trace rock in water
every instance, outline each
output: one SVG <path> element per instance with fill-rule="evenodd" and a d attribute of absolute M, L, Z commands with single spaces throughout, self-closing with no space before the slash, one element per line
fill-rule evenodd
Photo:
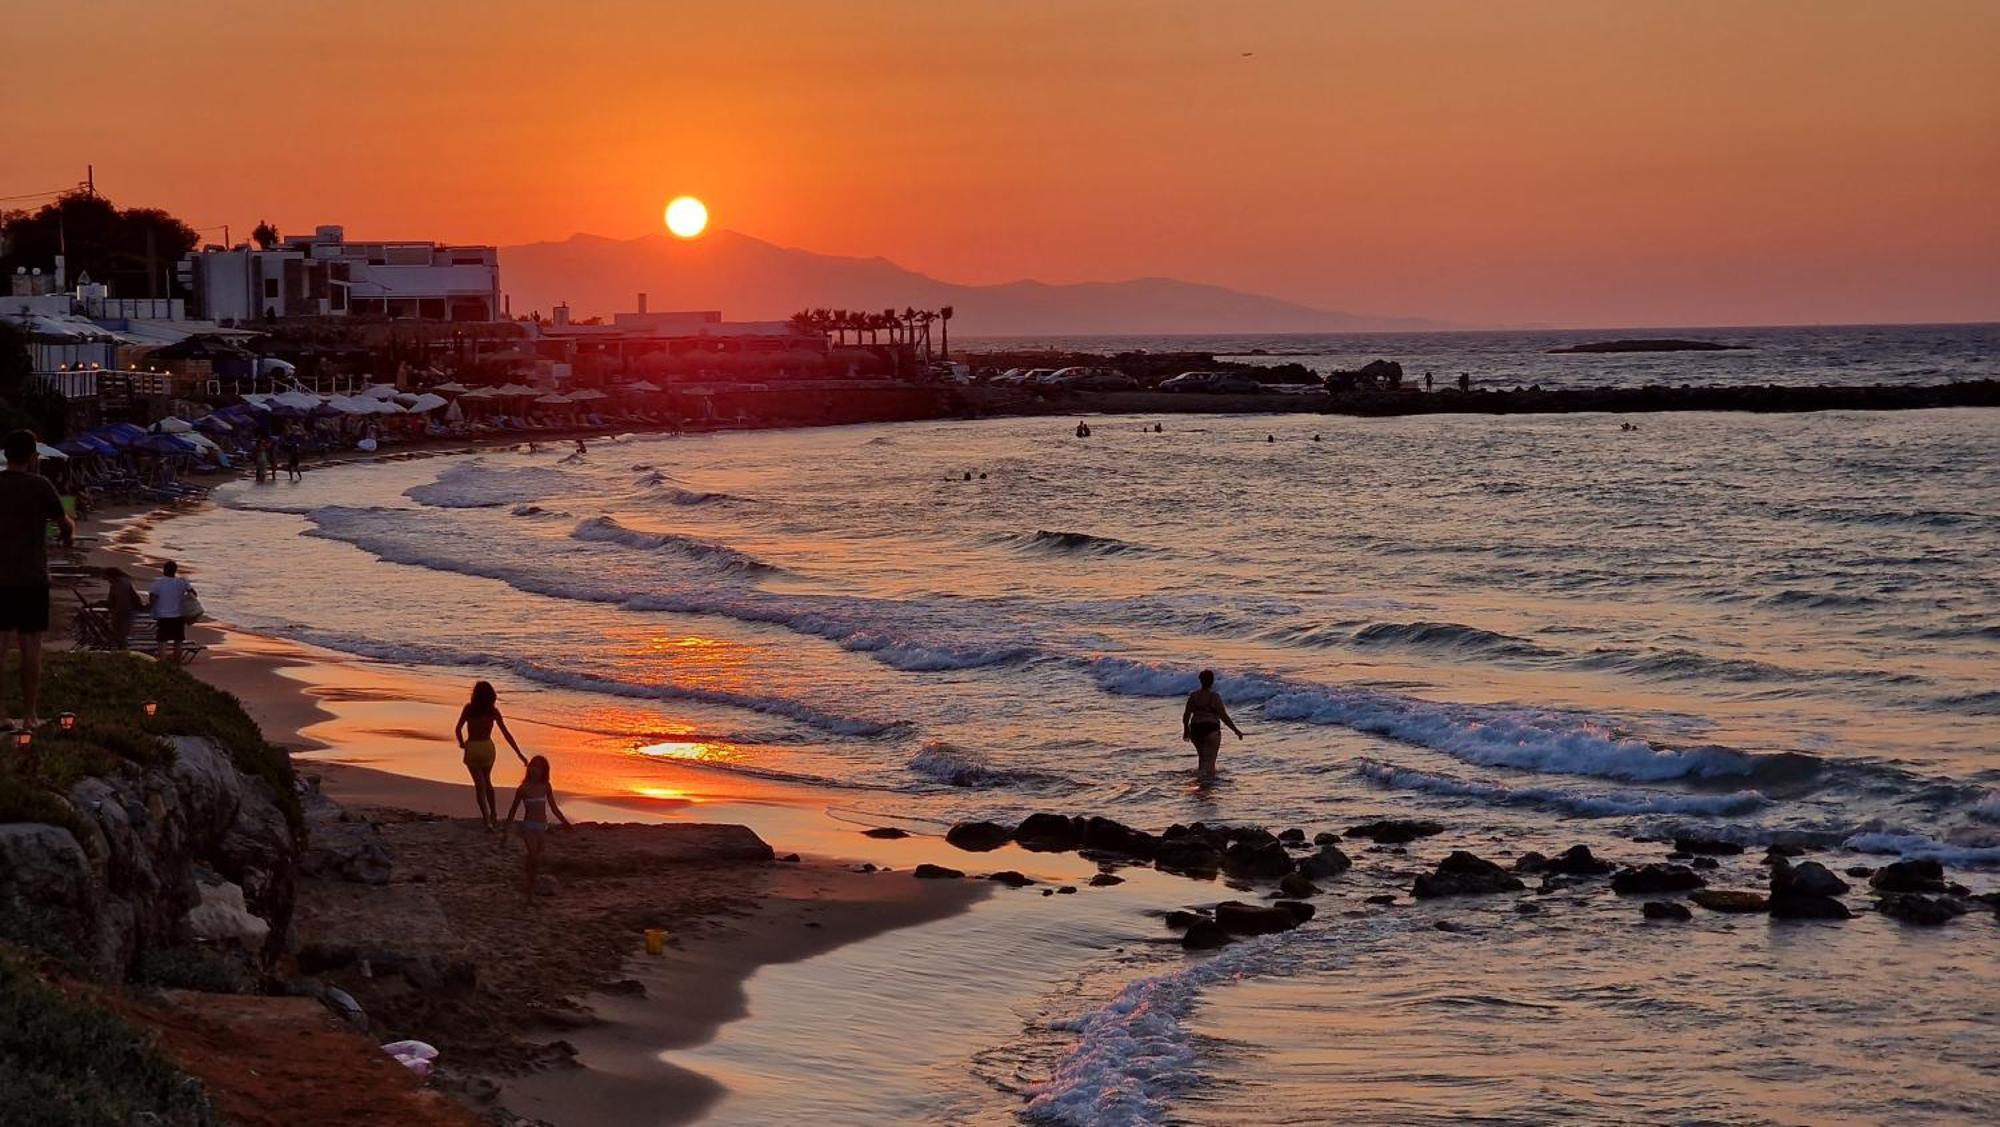
<path fill-rule="evenodd" d="M 1820 863 L 1809 861 L 1794 865 L 1781 856 L 1772 861 L 1770 887 L 1773 896 L 1806 895 L 1836 897 L 1849 892 L 1851 886 L 1833 874 Z"/>
<path fill-rule="evenodd" d="M 1294 899 L 1300 899 L 1317 895 L 1320 891 L 1302 872 L 1294 872 L 1285 875 L 1279 880 L 1278 889 L 1283 896 Z"/>
<path fill-rule="evenodd" d="M 1339 835 L 1322 831 L 1313 836 L 1313 844 L 1319 846 L 1323 846 L 1337 843 L 1340 839 Z"/>
<path fill-rule="evenodd" d="M 877 839 L 892 840 L 906 838 L 911 835 L 906 831 L 895 827 L 873 827 L 861 832 L 866 836 Z"/>
<path fill-rule="evenodd" d="M 1907 860 L 1892 863 L 1881 868 L 1870 878 L 1870 886 L 1879 892 L 1900 892 L 1941 893 L 1946 891 L 1942 865 L 1934 860 Z"/>
<path fill-rule="evenodd" d="M 1945 898 L 1934 898 L 1914 893 L 1888 893 L 1877 899 L 1877 908 L 1882 914 L 1914 925 L 1931 927 L 1943 925 L 1965 913 L 1963 908 Z"/>
<path fill-rule="evenodd" d="M 1223 854 L 1220 849 L 1202 839 L 1190 836 L 1163 839 L 1154 860 L 1155 866 L 1161 870 L 1202 877 L 1212 877 L 1221 870 Z"/>
<path fill-rule="evenodd" d="M 1086 849 L 1150 860 L 1157 854 L 1160 840 L 1153 835 L 1127 826 L 1108 818 L 1092 817 L 1085 821 L 1081 834 L 1081 844 Z"/>
<path fill-rule="evenodd" d="M 1464 851 L 1455 851 L 1437 865 L 1434 873 L 1417 876 L 1413 886 L 1413 894 L 1419 898 L 1433 898 L 1446 896 L 1487 894 L 1522 890 L 1526 887 L 1521 881 L 1497 865 Z"/>
<path fill-rule="evenodd" d="M 1088 884 L 1094 887 L 1107 887 L 1124 883 L 1124 878 L 1108 873 L 1099 872 L 1089 879 Z"/>
<path fill-rule="evenodd" d="M 1442 833 L 1444 828 L 1439 822 L 1423 820 L 1386 819 L 1357 826 L 1348 830 L 1345 836 L 1371 839 L 1380 844 L 1404 844 L 1417 839 Z"/>
<path fill-rule="evenodd" d="M 1517 858 L 1513 866 L 1514 872 L 1532 874 L 1539 873 L 1543 871 L 1548 862 L 1548 858 L 1542 853 L 1535 851 L 1530 851 Z"/>
<path fill-rule="evenodd" d="M 1587 846 L 1578 843 L 1556 857 L 1543 862 L 1542 871 L 1575 876 L 1597 876 L 1610 873 L 1617 867 L 1611 863 L 1596 858 Z"/>
<path fill-rule="evenodd" d="M 1189 925 L 1181 940 L 1184 949 L 1193 950 L 1203 950 L 1219 948 L 1231 942 L 1232 936 L 1214 921 L 1201 919 Z"/>
<path fill-rule="evenodd" d="M 1287 931 L 1297 927 L 1303 920 L 1295 908 L 1288 908 L 1285 901 L 1269 907 L 1247 904 L 1236 901 L 1225 901 L 1215 907 L 1214 923 L 1231 935 L 1259 935 Z M 1311 911 L 1310 905 L 1298 905 L 1306 909 L 1308 919 Z"/>
<path fill-rule="evenodd" d="M 960 870 L 928 863 L 921 863 L 913 870 L 913 876 L 920 879 L 962 879 L 965 874 Z"/>
<path fill-rule="evenodd" d="M 1724 855 L 1738 855 L 1745 851 L 1741 844 L 1719 839 L 1705 838 L 1690 836 L 1676 836 L 1673 841 L 1675 851 L 1691 854 Z"/>
<path fill-rule="evenodd" d="M 1650 863 L 1642 866 L 1629 867 L 1615 874 L 1611 882 L 1613 891 L 1622 894 L 1650 894 L 1688 891 L 1705 887 L 1705 883 L 1699 875 L 1687 867 L 1673 864 Z"/>
<path fill-rule="evenodd" d="M 1698 905 L 1713 911 L 1725 913 L 1763 913 L 1769 910 L 1770 902 L 1765 896 L 1753 892 L 1698 889 L 1691 893 L 1689 899 Z"/>
<path fill-rule="evenodd" d="M 1017 888 L 1024 887 L 1035 884 L 1034 880 L 1017 871 L 1007 870 L 993 873 L 988 876 L 988 880 Z"/>
<path fill-rule="evenodd" d="M 1014 832 L 1011 828 L 989 821 L 974 821 L 954 824 L 946 835 L 946 842 L 965 851 L 982 852 L 990 851 L 1005 844 L 1013 838 Z"/>
<path fill-rule="evenodd" d="M 1770 898 L 1770 913 L 1774 918 L 1791 919 L 1829 919 L 1842 920 L 1852 918 L 1852 914 L 1841 901 L 1827 896 L 1794 893 Z"/>
<path fill-rule="evenodd" d="M 1081 829 L 1076 820 L 1060 815 L 1048 813 L 1035 813 L 1024 820 L 1015 831 L 1014 838 L 1024 849 L 1040 852 L 1061 852 L 1075 850 L 1081 844 Z"/>
<path fill-rule="evenodd" d="M 1222 870 L 1232 876 L 1250 879 L 1275 879 L 1290 873 L 1294 867 L 1294 859 L 1277 840 L 1258 842 L 1237 841 L 1232 843 L 1224 853 L 1222 859 Z"/>
<path fill-rule="evenodd" d="M 1352 860 L 1335 845 L 1327 844 L 1320 847 L 1315 853 L 1300 860 L 1297 867 L 1299 873 L 1311 880 L 1327 879 L 1340 874 L 1352 867 Z"/>
<path fill-rule="evenodd" d="M 1644 918 L 1654 920 L 1688 921 L 1692 919 L 1692 912 L 1683 905 L 1668 901 L 1656 901 L 1645 901 L 1642 910 Z"/>
<path fill-rule="evenodd" d="M 1166 913 L 1164 919 L 1165 925 L 1171 929 L 1184 929 L 1203 922 L 1210 922 L 1206 916 L 1198 912 L 1183 910 L 1174 910 Z"/>

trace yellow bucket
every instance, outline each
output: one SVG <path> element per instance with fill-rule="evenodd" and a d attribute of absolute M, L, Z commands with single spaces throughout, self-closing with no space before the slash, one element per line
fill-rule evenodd
<path fill-rule="evenodd" d="M 646 951 L 648 955 L 655 956 L 663 955 L 668 932 L 663 929 L 645 929 L 644 934 Z"/>

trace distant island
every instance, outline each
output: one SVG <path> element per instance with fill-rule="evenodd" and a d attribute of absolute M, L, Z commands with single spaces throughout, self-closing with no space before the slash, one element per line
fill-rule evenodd
<path fill-rule="evenodd" d="M 1750 346 L 1724 344 L 1715 342 L 1672 339 L 1622 339 L 1609 341 L 1587 343 L 1550 349 L 1551 354 L 1623 353 L 1646 352 L 1719 351 L 1751 350 Z"/>

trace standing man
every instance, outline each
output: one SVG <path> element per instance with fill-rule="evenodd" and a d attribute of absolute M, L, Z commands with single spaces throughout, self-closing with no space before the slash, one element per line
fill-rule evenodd
<path fill-rule="evenodd" d="M 177 562 L 168 560 L 162 566 L 162 576 L 150 585 L 148 593 L 148 606 L 156 622 L 156 658 L 166 661 L 170 644 L 172 660 L 177 666 L 181 660 L 186 627 L 185 608 L 187 596 L 192 592 L 192 584 L 177 575 Z"/>
<path fill-rule="evenodd" d="M 29 430 L 15 430 L 0 441 L 0 452 L 4 452 L 5 468 L 0 473 L 0 673 L 18 637 L 24 709 L 22 724 L 31 729 L 40 725 L 38 702 L 42 639 L 49 625 L 50 584 L 47 562 L 47 525 L 54 522 L 65 547 L 73 542 L 75 527 L 53 485 L 38 473 L 38 437 Z"/>

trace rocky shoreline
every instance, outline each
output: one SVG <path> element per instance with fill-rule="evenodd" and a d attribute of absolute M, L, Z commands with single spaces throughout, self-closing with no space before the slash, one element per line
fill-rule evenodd
<path fill-rule="evenodd" d="M 1142 866 L 1263 896 L 1265 904 L 1226 899 L 1209 907 L 1170 911 L 1162 917 L 1188 950 L 1212 949 L 1246 937 L 1291 930 L 1316 916 L 1313 899 L 1330 893 L 1328 886 L 1356 869 L 1357 861 L 1340 847 L 1366 843 L 1368 861 L 1405 859 L 1410 843 L 1446 835 L 1448 827 L 1430 820 L 1388 819 L 1311 835 L 1296 826 L 1276 832 L 1257 826 L 1174 825 L 1156 834 L 1103 817 L 1037 813 L 1012 826 L 989 821 L 958 822 L 945 835 L 947 843 L 970 853 L 988 853 L 1010 843 L 1030 852 L 1074 852 L 1099 864 L 1099 877 L 1116 883 L 1119 868 Z M 1638 921 L 1688 921 L 1694 916 L 1681 900 L 1719 914 L 1763 914 L 1777 920 L 1849 920 L 1861 914 L 1844 899 L 1856 889 L 1816 860 L 1795 861 L 1809 851 L 1801 846 L 1771 845 L 1755 864 L 1767 871 L 1731 881 L 1761 885 L 1758 889 L 1711 888 L 1725 857 L 1742 857 L 1747 849 L 1733 841 L 1684 836 L 1661 842 L 1635 838 L 1634 845 L 1666 846 L 1664 858 L 1613 862 L 1578 843 L 1552 856 L 1529 850 L 1506 867 L 1465 850 L 1452 850 L 1427 873 L 1398 864 L 1391 880 L 1408 880 L 1407 894 L 1416 901 L 1522 893 L 1514 909 L 1523 914 L 1540 914 L 1538 898 L 1582 888 L 1636 901 Z M 2000 919 L 2000 892 L 1977 893 L 1948 877 L 1935 860 L 1902 860 L 1879 866 L 1849 865 L 1846 876 L 1867 882 L 1874 913 L 1914 926 L 1937 927 L 1976 913 Z M 1008 869 L 983 878 L 1016 888 L 1035 883 Z M 965 873 L 935 865 L 919 867 L 918 878 L 960 878 Z M 1375 893 L 1365 903 L 1387 908 L 1400 902 L 1395 894 Z M 1525 877 L 1539 878 L 1531 892 Z"/>

